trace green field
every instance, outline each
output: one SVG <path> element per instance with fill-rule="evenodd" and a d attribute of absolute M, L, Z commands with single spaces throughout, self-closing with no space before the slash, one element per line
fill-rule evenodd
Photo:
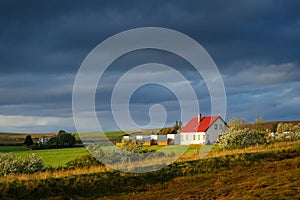
<path fill-rule="evenodd" d="M 43 161 L 45 166 L 50 166 L 54 167 L 63 166 L 69 161 L 84 155 L 88 155 L 88 151 L 84 147 L 74 148 L 55 149 L 37 150 L 31 150 L 21 146 L 0 146 L 0 152 L 6 152 L 4 153 L 10 152 L 17 156 L 26 156 L 30 154 L 34 153 L 41 157 Z M 173 153 L 171 152 L 177 153 L 180 151 L 185 150 L 186 146 L 179 146 L 175 145 L 173 146 L 162 147 L 158 146 L 144 147 L 144 149 L 155 150 L 159 150 L 167 154 Z M 186 153 L 199 150 L 201 146 L 192 146 L 187 149 Z"/>
<path fill-rule="evenodd" d="M 54 167 L 63 166 L 69 161 L 84 155 L 88 154 L 88 151 L 84 147 L 76 148 L 55 149 L 39 150 L 30 150 L 22 146 L 0 146 L 0 152 L 11 152 L 17 156 L 25 156 L 34 153 L 41 157 L 43 161 L 45 166 L 50 166 Z M 0 143 L 4 145 L 10 144 L 11 145 L 17 143 L 19 144 L 24 142 L 26 134 L 20 133 L 0 133 Z M 101 138 L 99 136 L 99 132 L 88 132 L 80 134 L 80 136 L 85 137 L 85 139 L 92 139 L 92 140 Z M 119 137 L 125 133 L 121 131 L 109 131 L 104 133 L 108 138 L 112 138 Z M 31 134 L 33 138 L 39 138 L 43 136 L 50 136 L 55 134 L 53 133 L 47 133 L 43 134 Z M 76 139 L 79 139 L 79 134 L 75 133 L 74 132 Z"/>
<path fill-rule="evenodd" d="M 7 146 L 0 146 L 0 152 L 12 152 L 14 155 L 19 156 L 25 156 L 34 153 L 41 157 L 43 161 L 45 166 L 50 166 L 54 167 L 63 166 L 69 161 L 81 156 L 84 155 L 88 154 L 88 151 L 84 148 L 83 147 L 77 148 L 54 149 L 42 150 L 29 150 L 23 147 Z"/>

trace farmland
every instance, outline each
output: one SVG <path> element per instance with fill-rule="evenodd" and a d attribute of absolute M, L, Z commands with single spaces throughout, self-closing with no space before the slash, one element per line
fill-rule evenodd
<path fill-rule="evenodd" d="M 89 154 L 85 147 L 73 148 L 57 149 L 35 150 L 31 150 L 24 148 L 26 147 L 18 146 L 0 146 L 0 152 L 12 152 L 14 155 L 19 156 L 25 156 L 34 153 L 41 157 L 46 167 L 47 166 L 56 167 L 61 166 L 65 166 L 65 164 L 69 161 L 81 156 Z M 185 154 L 182 159 L 191 159 L 191 154 L 194 158 L 192 159 L 197 159 L 197 150 L 201 147 L 197 146 L 199 147 L 190 147 Z M 175 151 L 179 148 L 183 148 L 179 146 L 174 146 L 164 151 L 162 147 L 157 146 L 153 146 L 151 147 L 144 147 L 144 149 L 155 150 L 162 149 L 162 151 L 166 153 L 170 153 Z"/>
<path fill-rule="evenodd" d="M 0 146 L 0 152 L 12 152 L 14 155 L 19 156 L 25 156 L 34 153 L 41 157 L 45 166 L 51 166 L 53 167 L 64 166 L 67 162 L 83 155 L 87 155 L 88 151 L 84 148 L 83 147 L 77 148 L 54 149 L 40 150 L 29 150 L 23 147 L 19 146 L 15 147 L 16 146 Z"/>
<path fill-rule="evenodd" d="M 77 169 L 68 171 L 56 172 L 39 172 L 34 174 L 4 177 L 0 178 L 1 197 L 5 197 L 9 199 L 19 198 L 26 199 L 34 197 L 37 199 L 44 198 L 53 198 L 57 199 L 70 198 L 80 199 L 85 198 L 124 199 L 171 199 L 175 198 L 182 199 L 209 199 L 213 198 L 234 199 L 280 199 L 284 198 L 291 199 L 299 199 L 300 189 L 300 182 L 299 178 L 300 172 L 300 142 L 283 142 L 273 145 L 252 147 L 241 150 L 220 151 L 214 150 L 207 158 L 191 161 L 177 162 L 157 171 L 140 174 L 123 173 L 107 168 L 103 168 Z M 43 192 L 47 189 L 47 193 Z"/>
<path fill-rule="evenodd" d="M 41 157 L 45 165 L 44 170 L 31 174 L 13 174 L 0 177 L 0 199 L 11 199 L 82 199 L 86 198 L 99 199 L 208 199 L 216 198 L 227 199 L 299 199 L 300 189 L 300 141 L 283 141 L 246 147 L 248 148 L 223 150 L 215 146 L 190 146 L 184 154 L 175 162 L 157 171 L 138 174 L 121 172 L 102 165 L 96 165 L 85 167 L 65 168 L 67 162 L 90 153 L 83 147 L 77 148 L 31 150 L 21 146 L 0 146 L 0 152 L 10 152 L 14 155 L 22 157 L 34 153 Z M 173 145 L 166 148 L 159 146 L 143 147 L 143 150 L 155 151 L 160 150 L 166 154 L 175 153 L 187 147 Z M 119 131 L 104 133 L 109 137 L 114 138 L 119 137 L 124 133 Z M 97 132 L 84 133 L 87 138 L 99 137 Z M 12 134 L 11 137 L 21 137 L 17 134 Z"/>

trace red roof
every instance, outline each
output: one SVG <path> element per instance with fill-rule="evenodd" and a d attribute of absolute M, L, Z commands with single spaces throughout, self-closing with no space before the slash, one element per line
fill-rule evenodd
<path fill-rule="evenodd" d="M 180 132 L 204 132 L 220 117 L 218 116 L 207 116 L 205 117 L 201 117 L 200 123 L 198 123 L 198 118 L 193 118 L 182 128 Z"/>

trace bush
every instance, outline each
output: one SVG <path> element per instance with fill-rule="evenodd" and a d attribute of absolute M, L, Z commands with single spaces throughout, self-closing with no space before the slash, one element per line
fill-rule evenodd
<path fill-rule="evenodd" d="M 238 128 L 234 127 L 228 129 L 227 134 L 221 136 L 219 142 L 219 146 L 223 149 L 231 149 L 244 148 L 260 144 L 264 144 L 267 143 L 268 135 L 267 131 L 261 130 L 251 130 L 247 128 Z"/>
<path fill-rule="evenodd" d="M 130 163 L 138 161 L 148 160 L 151 156 L 151 158 L 157 157 L 158 158 L 167 157 L 167 156 L 164 152 L 153 153 L 152 154 L 153 150 L 143 150 L 142 147 L 142 143 L 130 143 L 122 146 L 122 149 L 119 148 L 114 146 L 109 146 L 102 148 L 101 146 L 97 145 L 89 145 L 87 148 L 92 155 L 93 156 L 97 159 L 106 164 L 125 163 Z M 174 156 L 173 153 L 172 156 Z"/>
<path fill-rule="evenodd" d="M 295 141 L 300 140 L 300 123 L 294 125 L 290 123 L 279 123 L 277 127 L 277 135 L 276 140 L 279 141 Z"/>
<path fill-rule="evenodd" d="M 79 157 L 66 163 L 66 165 L 68 169 L 72 169 L 80 167 L 84 167 L 88 168 L 92 166 L 99 165 L 103 165 L 103 164 L 91 155 L 86 155 Z"/>
<path fill-rule="evenodd" d="M 12 174 L 31 173 L 35 172 L 40 171 L 43 169 L 43 164 L 42 159 L 35 154 L 28 155 L 27 157 L 16 157 L 11 153 L 0 153 L 0 175 L 5 176 Z"/>

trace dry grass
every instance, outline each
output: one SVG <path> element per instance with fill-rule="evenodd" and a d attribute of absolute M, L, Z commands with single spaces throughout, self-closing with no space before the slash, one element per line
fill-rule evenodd
<path fill-rule="evenodd" d="M 49 171 L 33 173 L 34 174 L 30 174 L 10 175 L 5 177 L 1 176 L 0 177 L 0 182 L 8 182 L 18 180 L 25 180 L 38 179 L 57 178 L 70 176 L 75 175 L 85 174 L 89 174 L 97 172 L 102 172 L 111 171 L 112 169 L 106 166 L 92 166 L 94 167 L 86 168 L 78 168 L 70 170 L 61 170 L 53 172 Z"/>
<path fill-rule="evenodd" d="M 230 155 L 246 153 L 263 152 L 271 151 L 276 150 L 280 150 L 292 148 L 295 145 L 300 145 L 300 144 L 299 140 L 298 142 L 280 142 L 272 144 L 266 145 L 262 145 L 254 146 L 242 149 L 228 150 L 219 150 L 213 146 L 204 146 L 190 150 L 189 150 L 182 155 L 177 161 L 181 162 L 182 161 L 186 161 L 197 160 L 203 158 L 210 158 L 223 156 Z"/>
<path fill-rule="evenodd" d="M 300 142 L 298 141 L 294 142 L 280 142 L 272 144 L 266 145 L 262 145 L 254 146 L 242 149 L 228 150 L 222 151 L 214 149 L 206 156 L 207 158 L 223 156 L 228 155 L 238 154 L 245 153 L 263 152 L 276 150 L 280 150 L 292 148 L 295 145 L 300 145 Z"/>
<path fill-rule="evenodd" d="M 161 184 L 149 185 L 138 187 L 136 188 L 134 193 L 124 194 L 103 198 L 106 199 L 150 199 L 211 199 L 300 199 L 300 157 L 281 161 L 267 162 L 260 164 L 256 163 L 250 166 L 241 166 L 228 170 L 222 171 L 216 174 L 203 174 L 190 177 L 182 177 L 176 178 L 171 181 Z"/>

